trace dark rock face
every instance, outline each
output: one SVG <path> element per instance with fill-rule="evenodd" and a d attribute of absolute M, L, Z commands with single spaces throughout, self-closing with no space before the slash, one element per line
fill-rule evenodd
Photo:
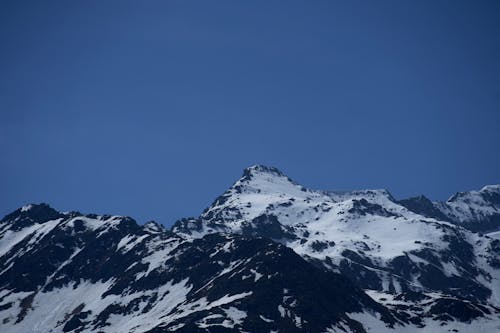
<path fill-rule="evenodd" d="M 405 207 L 411 211 L 423 216 L 436 219 L 442 221 L 450 221 L 450 218 L 437 208 L 432 201 L 425 197 L 426 196 L 421 195 L 421 196 L 414 197 L 398 201 L 398 203 Z"/>
<path fill-rule="evenodd" d="M 439 320 L 449 320 L 449 317 L 451 317 L 462 322 L 470 322 L 474 319 L 484 316 L 486 314 L 490 314 L 490 312 L 487 308 L 480 305 L 475 305 L 469 302 L 460 300 L 454 299 L 443 298 L 436 301 L 430 308 L 429 313 Z"/>
<path fill-rule="evenodd" d="M 276 240 L 285 239 L 295 239 L 296 237 L 291 230 L 291 228 L 283 226 L 278 220 L 276 216 L 272 215 L 260 215 L 252 220 L 250 223 L 244 225 L 242 229 L 242 234 L 249 236 L 258 236 Z"/>
<path fill-rule="evenodd" d="M 475 232 L 487 232 L 498 231 L 500 228 L 500 214 L 486 217 L 471 221 L 467 221 L 462 223 L 455 223 Z"/>
<path fill-rule="evenodd" d="M 262 238 L 240 238 L 239 236 L 228 238 L 218 235 L 208 235 L 201 239 L 195 240 L 192 245 L 181 246 L 182 255 L 179 259 L 180 262 L 211 256 L 211 261 L 196 262 L 196 266 L 191 266 L 192 282 L 196 285 L 202 285 L 211 279 L 219 267 L 214 266 L 214 262 L 223 262 L 225 266 L 230 266 L 232 262 L 237 262 L 244 258 L 252 258 L 241 266 L 236 274 L 232 274 L 227 278 L 219 279 L 210 287 L 193 295 L 193 297 L 205 296 L 210 301 L 214 301 L 228 294 L 239 294 L 252 291 L 252 294 L 239 303 L 241 309 L 249 314 L 242 327 L 243 330 L 254 331 L 266 331 L 276 329 L 293 332 L 312 331 L 320 331 L 342 320 L 351 321 L 344 313 L 349 312 L 360 312 L 367 306 L 380 313 L 389 324 L 396 322 L 391 313 L 380 307 L 344 277 L 315 267 L 306 262 L 291 250 L 281 245 L 272 243 Z M 203 331 L 194 324 L 212 313 L 200 311 L 182 320 L 186 325 L 181 331 Z M 219 251 L 213 256 L 213 249 L 226 243 L 229 239 L 234 247 L 230 253 Z M 180 323 L 174 322 L 164 327 L 171 327 Z M 283 307 L 284 317 L 279 310 L 279 306 Z M 300 317 L 299 327 L 297 326 L 296 317 Z M 261 315 L 268 320 L 261 320 Z M 257 275 L 251 273 L 257 271 Z M 310 285 L 314 280 L 314 286 Z"/>
<path fill-rule="evenodd" d="M 490 244 L 487 250 L 488 253 L 491 254 L 489 262 L 490 265 L 495 268 L 500 269 L 500 240 L 496 239 L 490 243 Z"/>
<path fill-rule="evenodd" d="M 202 230 L 202 223 L 201 219 L 193 218 L 184 218 L 175 222 L 172 228 L 178 232 L 182 232 L 182 233 L 191 235 L 194 232 L 198 232 Z"/>
<path fill-rule="evenodd" d="M 380 205 L 371 203 L 364 199 L 356 200 L 356 198 L 353 202 L 353 207 L 347 211 L 352 214 L 357 214 L 361 216 L 366 216 L 367 214 L 376 215 L 387 217 L 396 216 L 396 215 L 390 212 L 381 206 Z"/>
<path fill-rule="evenodd" d="M 360 263 L 356 260 L 342 259 L 338 266 L 338 270 L 344 275 L 348 277 L 358 285 L 363 288 L 377 290 L 383 290 L 382 280 L 378 274 L 368 267 Z"/>

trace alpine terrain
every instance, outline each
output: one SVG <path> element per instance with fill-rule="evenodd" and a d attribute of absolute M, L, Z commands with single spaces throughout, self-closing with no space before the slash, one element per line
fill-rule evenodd
<path fill-rule="evenodd" d="M 275 168 L 258 165 L 245 169 L 242 177 L 198 216 L 177 221 L 170 230 L 155 222 L 140 225 L 130 217 L 60 212 L 45 204 L 25 205 L 0 220 L 0 333 L 51 332 L 340 332 L 346 333 L 385 332 L 500 332 L 500 185 L 485 186 L 482 190 L 458 193 L 445 202 L 433 202 L 423 196 L 401 200 L 395 199 L 387 190 L 321 191 L 308 189 L 296 183 Z"/>

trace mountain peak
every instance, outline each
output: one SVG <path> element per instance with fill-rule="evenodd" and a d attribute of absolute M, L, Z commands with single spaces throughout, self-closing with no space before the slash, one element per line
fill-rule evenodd
<path fill-rule="evenodd" d="M 161 224 L 157 222 L 152 220 L 153 221 L 149 221 L 143 225 L 143 228 L 146 232 L 153 233 L 153 234 L 161 232 L 166 231 L 166 228 Z"/>
<path fill-rule="evenodd" d="M 24 206 L 5 216 L 1 221 L 13 221 L 17 219 L 23 219 L 27 218 L 38 221 L 41 223 L 58 218 L 62 215 L 62 214 L 47 204 L 45 203 L 41 203 L 37 204 L 29 204 Z"/>
<path fill-rule="evenodd" d="M 491 196 L 499 198 L 500 194 L 500 184 L 495 184 L 491 185 L 487 185 L 483 187 L 479 190 L 466 191 L 458 192 L 451 196 L 446 202 L 449 203 L 454 203 L 462 201 L 477 201 L 477 198 L 491 198 Z"/>
<path fill-rule="evenodd" d="M 250 178 L 255 175 L 258 174 L 268 174 L 283 177 L 285 177 L 284 173 L 279 170 L 278 168 L 270 166 L 268 166 L 257 164 L 244 169 L 243 176 L 243 178 L 249 177 Z"/>
<path fill-rule="evenodd" d="M 493 185 L 487 185 L 483 187 L 480 191 L 483 192 L 499 192 L 500 194 L 500 184 L 497 184 Z"/>
<path fill-rule="evenodd" d="M 416 202 L 430 204 L 432 204 L 432 201 L 424 195 L 420 194 L 422 195 L 419 195 L 412 197 L 401 200 L 401 202 L 411 201 Z"/>
<path fill-rule="evenodd" d="M 276 167 L 261 165 L 254 165 L 245 169 L 241 178 L 235 182 L 226 194 L 230 192 L 237 194 L 248 191 L 252 193 L 256 192 L 259 193 L 289 193 L 300 191 L 305 191 L 307 190 L 292 180 Z"/>

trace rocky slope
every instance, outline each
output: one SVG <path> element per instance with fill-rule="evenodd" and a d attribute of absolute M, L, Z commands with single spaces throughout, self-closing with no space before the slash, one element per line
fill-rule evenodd
<path fill-rule="evenodd" d="M 442 221 L 448 221 L 474 231 L 490 232 L 500 230 L 500 185 L 490 185 L 484 187 L 478 191 L 458 192 L 445 202 L 433 202 L 423 196 L 406 199 L 399 202 L 399 203 L 415 213 L 428 217 L 435 218 Z"/>
<path fill-rule="evenodd" d="M 353 332 L 365 332 L 361 323 L 349 317 L 351 313 L 368 313 L 381 318 L 387 325 L 392 326 L 405 319 L 396 319 L 394 312 L 374 301 L 348 279 L 338 274 L 311 265 L 287 247 L 264 238 L 214 234 L 195 240 L 186 240 L 153 222 L 140 227 L 130 217 L 85 215 L 76 212 L 62 214 L 45 205 L 30 205 L 14 212 L 0 222 L 0 327 L 2 332 L 230 332 L 303 332 L 337 331 L 342 326 Z"/>

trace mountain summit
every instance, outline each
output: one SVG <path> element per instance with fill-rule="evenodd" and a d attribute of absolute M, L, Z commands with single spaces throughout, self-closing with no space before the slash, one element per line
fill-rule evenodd
<path fill-rule="evenodd" d="M 500 307 L 499 245 L 496 241 L 456 226 L 463 225 L 463 219 L 451 214 L 446 208 L 472 203 L 476 211 L 494 214 L 495 186 L 486 186 L 489 196 L 484 195 L 484 190 L 461 195 L 448 201 L 445 205 L 433 202 L 422 196 L 400 201 L 395 200 L 387 190 L 321 191 L 308 189 L 294 182 L 277 169 L 263 166 L 255 166 L 245 170 L 243 177 L 225 192 L 197 218 L 185 219 L 177 222 L 171 230 L 187 238 L 197 238 L 214 233 L 237 234 L 270 238 L 291 248 L 307 260 L 349 277 L 374 297 L 380 300 L 392 300 L 395 294 L 417 293 L 420 300 L 439 302 L 444 297 L 461 308 L 474 301 L 478 305 L 490 303 L 495 307 Z M 406 315 L 415 318 L 423 315 L 417 311 Z M 474 217 L 485 215 L 474 214 L 470 222 L 475 223 Z M 419 309 L 418 303 L 412 305 Z M 441 298 L 435 298 L 437 292 Z"/>

